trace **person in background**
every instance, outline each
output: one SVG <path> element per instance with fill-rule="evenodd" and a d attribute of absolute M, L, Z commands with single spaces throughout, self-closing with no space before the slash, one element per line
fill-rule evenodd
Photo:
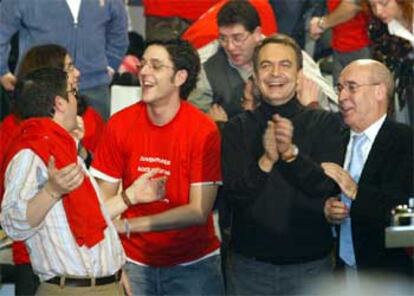
<path fill-rule="evenodd" d="M 113 74 L 118 68 L 128 46 L 127 25 L 127 15 L 123 0 L 79 0 L 51 1 L 35 0 L 31 1 L 21 0 L 3 0 L 0 4 L 0 82 L 8 92 L 13 90 L 17 78 L 12 74 L 7 65 L 8 51 L 9 42 L 14 33 L 19 32 L 19 62 L 29 48 L 38 45 L 50 43 L 58 44 L 67 49 L 73 59 L 76 66 L 82 73 L 82 78 L 79 85 L 80 93 L 86 95 L 89 99 L 88 103 L 96 109 L 106 121 L 109 117 L 110 105 L 109 84 Z"/>
<path fill-rule="evenodd" d="M 394 76 L 395 82 L 395 93 L 394 104 L 389 105 L 391 110 L 395 112 L 394 116 L 397 121 L 408 124 L 414 129 L 414 107 L 413 103 L 414 97 L 414 1 L 410 0 L 391 0 L 387 1 L 367 0 L 364 2 L 368 4 L 371 12 L 374 16 L 369 27 L 369 32 L 372 40 L 373 58 L 382 62 L 390 69 Z"/>
<path fill-rule="evenodd" d="M 360 0 L 326 0 L 329 13 L 319 17 L 312 17 L 310 21 L 309 29 L 312 38 L 317 39 L 328 29 L 332 29 L 333 66 L 333 74 L 334 85 L 336 85 L 340 73 L 345 66 L 356 59 L 371 58 L 370 45 L 370 41 L 367 30 L 368 26 L 368 16 L 362 9 Z"/>
<path fill-rule="evenodd" d="M 221 113 L 226 113 L 227 118 L 231 118 L 241 112 L 240 99 L 242 95 L 245 82 L 252 74 L 253 69 L 252 60 L 253 51 L 255 47 L 262 38 L 261 33 L 260 18 L 254 6 L 248 1 L 242 1 L 229 1 L 221 7 L 218 13 L 216 21 L 218 25 L 219 35 L 218 39 L 221 45 L 217 52 L 213 55 L 204 63 L 200 78 L 197 85 L 197 89 L 190 96 L 189 101 L 204 111 L 210 111 L 210 116 L 214 117 L 216 112 L 219 119 Z"/>

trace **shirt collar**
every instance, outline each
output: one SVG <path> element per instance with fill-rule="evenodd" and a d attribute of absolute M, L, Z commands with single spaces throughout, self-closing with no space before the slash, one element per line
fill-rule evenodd
<path fill-rule="evenodd" d="M 352 136 L 357 135 L 364 134 L 372 144 L 374 141 L 379 131 L 385 120 L 386 116 L 386 114 L 385 114 L 381 117 L 362 132 L 360 133 L 356 133 L 355 131 L 351 130 L 351 137 L 354 137 Z"/>

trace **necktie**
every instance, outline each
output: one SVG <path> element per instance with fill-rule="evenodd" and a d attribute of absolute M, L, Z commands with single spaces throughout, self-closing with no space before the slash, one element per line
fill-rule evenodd
<path fill-rule="evenodd" d="M 351 222 L 350 217 L 347 217 L 341 225 L 340 234 L 339 256 L 347 265 L 352 267 L 356 267 L 355 255 L 354 250 L 352 237 Z M 362 147 L 368 139 L 364 134 L 353 135 L 353 143 L 350 158 L 349 165 L 347 170 L 355 182 L 358 183 L 362 170 L 364 164 Z M 352 202 L 352 201 L 343 194 L 341 194 L 341 201 L 343 201 L 350 211 Z"/>

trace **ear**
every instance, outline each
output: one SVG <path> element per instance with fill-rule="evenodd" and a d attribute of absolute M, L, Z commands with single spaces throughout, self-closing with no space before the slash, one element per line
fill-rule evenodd
<path fill-rule="evenodd" d="M 261 41 L 262 37 L 262 34 L 261 27 L 259 26 L 255 28 L 253 32 L 254 37 L 256 42 L 257 42 Z"/>
<path fill-rule="evenodd" d="M 176 73 L 174 79 L 174 84 L 178 87 L 179 87 L 185 83 L 188 77 L 188 73 L 187 70 L 183 69 L 176 71 Z"/>
<path fill-rule="evenodd" d="M 386 83 L 380 83 L 380 84 L 375 86 L 375 99 L 378 101 L 387 101 L 388 99 L 387 92 L 387 88 L 385 84 Z"/>
<path fill-rule="evenodd" d="M 63 112 L 66 108 L 67 103 L 68 103 L 65 99 L 60 96 L 56 96 L 55 98 L 54 105 L 55 113 L 58 112 Z"/>

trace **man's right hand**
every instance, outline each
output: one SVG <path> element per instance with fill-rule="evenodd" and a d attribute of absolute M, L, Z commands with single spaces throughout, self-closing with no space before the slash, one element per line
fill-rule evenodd
<path fill-rule="evenodd" d="M 324 207 L 324 213 L 326 218 L 329 223 L 336 224 L 341 224 L 348 215 L 349 215 L 349 211 L 345 204 L 336 197 L 330 197 L 330 198 L 326 200 Z"/>
<path fill-rule="evenodd" d="M 166 181 L 166 176 L 154 178 L 153 177 L 160 172 L 160 169 L 151 169 L 149 172 L 142 175 L 137 178 L 125 191 L 125 192 L 133 205 L 140 203 L 148 203 L 156 201 L 164 198 Z"/>
<path fill-rule="evenodd" d="M 16 77 L 11 73 L 9 72 L 0 77 L 0 82 L 2 86 L 3 86 L 6 91 L 13 91 L 15 87 L 16 83 Z"/>

